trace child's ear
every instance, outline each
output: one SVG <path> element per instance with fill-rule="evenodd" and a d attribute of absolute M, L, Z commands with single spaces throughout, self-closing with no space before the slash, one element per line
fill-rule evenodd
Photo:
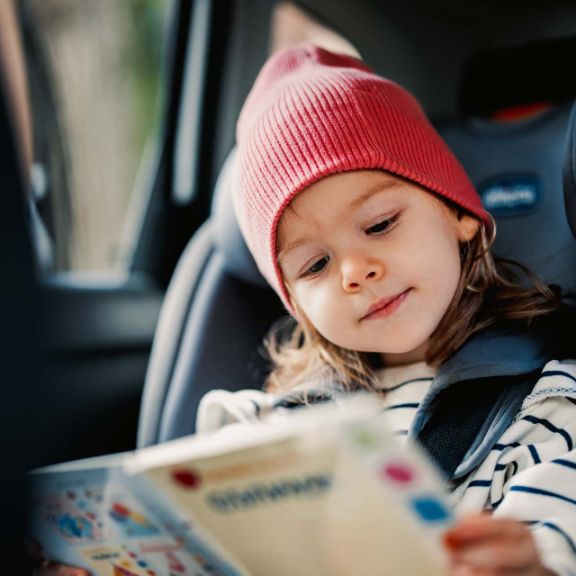
<path fill-rule="evenodd" d="M 457 214 L 457 220 L 456 225 L 458 232 L 459 241 L 469 241 L 474 238 L 478 231 L 480 226 L 480 222 L 479 219 L 464 211 L 459 210 Z"/>

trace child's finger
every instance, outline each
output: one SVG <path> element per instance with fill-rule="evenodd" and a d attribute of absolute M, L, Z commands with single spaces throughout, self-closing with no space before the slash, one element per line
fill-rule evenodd
<path fill-rule="evenodd" d="M 503 542 L 491 542 L 486 544 L 466 546 L 459 550 L 454 551 L 452 557 L 453 561 L 458 564 L 464 564 L 472 567 L 503 570 L 518 571 L 524 570 L 528 573 L 540 564 L 537 553 L 530 541 L 526 539 L 519 542 L 501 541 Z"/>
<path fill-rule="evenodd" d="M 512 540 L 523 538 L 528 534 L 528 530 L 523 524 L 516 520 L 508 519 L 496 519 L 487 515 L 476 515 L 462 520 L 445 533 L 444 540 L 449 548 L 453 548 L 488 539 L 502 539 L 504 538 Z"/>
<path fill-rule="evenodd" d="M 494 576 L 495 572 L 491 569 L 476 568 L 474 567 L 463 565 L 458 565 L 449 572 L 449 576 Z"/>
<path fill-rule="evenodd" d="M 519 521 L 510 519 L 495 519 L 487 515 L 480 515 L 464 519 L 445 534 L 445 542 L 450 553 L 452 560 L 456 565 L 467 566 L 474 570 L 483 569 L 515 573 L 536 574 L 541 564 L 532 536 L 527 527 Z"/>

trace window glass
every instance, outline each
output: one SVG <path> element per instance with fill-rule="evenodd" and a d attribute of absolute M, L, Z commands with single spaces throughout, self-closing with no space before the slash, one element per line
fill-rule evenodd
<path fill-rule="evenodd" d="M 271 42 L 271 52 L 277 51 L 302 42 L 311 42 L 333 51 L 350 54 L 357 57 L 361 57 L 357 48 L 344 37 L 320 22 L 301 8 L 290 2 L 280 2 L 275 7 L 273 14 Z"/>
<path fill-rule="evenodd" d="M 42 268 L 47 271 L 123 271 L 128 264 L 132 239 L 126 236 L 126 226 L 130 212 L 138 207 L 139 183 L 138 174 L 157 133 L 161 107 L 160 72 L 162 35 L 171 0 L 19 0 L 18 5 L 27 66 L 32 116 L 34 151 L 34 163 L 31 174 L 33 207 L 45 242 L 37 242 L 39 250 L 44 253 Z"/>

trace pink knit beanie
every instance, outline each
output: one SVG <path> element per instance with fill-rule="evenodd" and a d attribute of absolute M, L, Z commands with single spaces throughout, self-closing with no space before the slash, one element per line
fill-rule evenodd
<path fill-rule="evenodd" d="M 237 144 L 239 183 L 234 195 L 235 210 L 242 233 L 260 271 L 279 295 L 289 311 L 293 312 L 277 261 L 277 226 L 284 209 L 300 191 L 327 175 L 358 169 L 381 169 L 419 184 L 460 206 L 481 219 L 490 233 L 492 224 L 472 184 L 459 162 L 429 122 L 417 101 L 400 86 L 375 74 L 369 67 L 354 57 L 333 53 L 312 45 L 300 45 L 274 54 L 264 65 L 242 109 L 237 126 Z"/>

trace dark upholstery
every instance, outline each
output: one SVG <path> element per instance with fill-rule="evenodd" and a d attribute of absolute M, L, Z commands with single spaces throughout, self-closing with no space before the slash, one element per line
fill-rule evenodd
<path fill-rule="evenodd" d="M 284 312 L 275 294 L 266 286 L 245 246 L 234 218 L 230 194 L 234 179 L 234 163 L 232 155 L 224 166 L 216 188 L 212 217 L 194 237 L 182 257 L 169 288 L 154 345 L 144 393 L 139 434 L 139 446 L 148 445 L 193 433 L 198 402 L 204 393 L 215 388 L 234 390 L 260 386 L 265 372 L 265 364 L 258 353 L 262 338 L 275 318 Z M 574 138 L 568 139 L 569 149 L 564 153 L 566 128 L 570 111 L 569 106 L 562 106 L 535 119 L 513 124 L 498 124 L 480 120 L 442 128 L 442 134 L 459 157 L 476 185 L 483 189 L 486 183 L 518 178 L 537 183 L 538 199 L 534 206 L 520 208 L 496 217 L 498 228 L 496 253 L 525 263 L 550 282 L 559 283 L 567 288 L 576 289 L 576 241 L 569 228 L 562 190 L 563 158 L 567 158 L 567 205 L 574 215 L 576 207 Z"/>
<path fill-rule="evenodd" d="M 497 221 L 498 231 L 494 251 L 497 255 L 518 260 L 542 276 L 544 280 L 576 290 L 576 241 L 570 230 L 562 192 L 562 178 L 566 128 L 570 114 L 571 105 L 563 105 L 532 119 L 511 123 L 502 123 L 479 120 L 470 120 L 443 130 L 443 136 L 463 163 L 474 183 L 480 191 L 492 181 L 509 178 L 534 180 L 539 188 L 539 199 L 534 207 L 514 212 L 509 215 L 493 213 Z"/>
<path fill-rule="evenodd" d="M 144 390 L 138 436 L 138 446 L 144 446 L 193 433 L 197 407 L 200 398 L 208 391 L 215 388 L 234 390 L 260 387 L 267 366 L 260 351 L 262 340 L 272 322 L 283 314 L 283 307 L 274 293 L 267 287 L 243 241 L 233 213 L 228 187 L 232 171 L 233 153 L 222 169 L 216 186 L 212 216 L 195 235 L 182 255 L 167 292 L 155 338 Z"/>
<path fill-rule="evenodd" d="M 576 238 L 576 103 L 572 109 L 567 131 L 566 136 L 566 145 L 564 157 L 563 176 L 564 197 L 567 217 L 572 233 Z"/>

